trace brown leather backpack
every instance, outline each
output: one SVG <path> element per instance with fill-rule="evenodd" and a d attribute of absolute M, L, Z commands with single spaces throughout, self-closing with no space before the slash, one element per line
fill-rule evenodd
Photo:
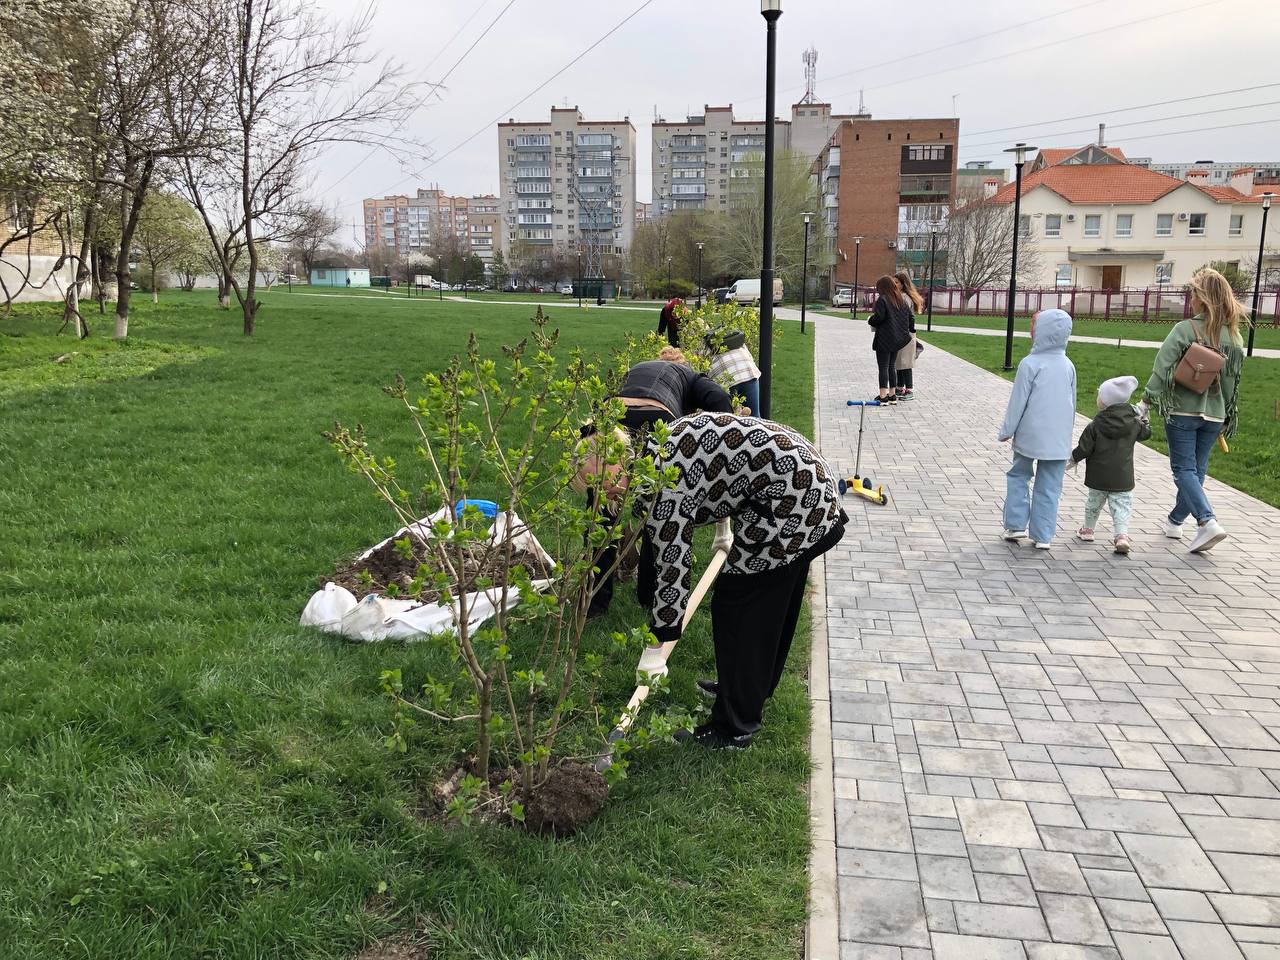
<path fill-rule="evenodd" d="M 1174 371 L 1174 381 L 1186 389 L 1197 394 L 1204 394 L 1212 384 L 1216 382 L 1226 362 L 1225 355 L 1204 341 L 1195 320 L 1190 319 L 1195 339 L 1184 352 Z"/>

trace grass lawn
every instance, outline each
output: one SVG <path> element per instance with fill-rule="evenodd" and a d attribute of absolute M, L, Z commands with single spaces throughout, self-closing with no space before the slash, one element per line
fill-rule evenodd
<path fill-rule="evenodd" d="M 460 758 L 459 732 L 419 722 L 405 756 L 382 747 L 391 715 L 376 683 L 380 670 L 401 667 L 408 682 L 442 668 L 434 645 L 349 644 L 295 625 L 321 575 L 392 530 L 391 517 L 318 436 L 336 420 L 363 423 L 373 440 L 405 442 L 405 421 L 379 389 L 399 370 L 410 378 L 444 364 L 475 328 L 489 351 L 525 335 L 528 312 L 510 307 L 301 297 L 269 292 L 253 339 L 241 336 L 239 313 L 217 311 L 212 292 L 168 295 L 159 307 L 137 303 L 128 345 L 57 338 L 53 310 L 28 307 L 0 325 L 0 609 L 0 956 L 94 958 L 350 958 L 378 938 L 405 927 L 424 930 L 434 958 L 761 958 L 800 957 L 806 908 L 808 729 L 804 634 L 755 747 L 738 756 L 711 755 L 667 745 L 639 755 L 597 822 L 562 842 L 495 827 L 446 827 L 416 817 L 423 789 Z M 777 417 L 812 433 L 813 341 L 788 328 L 775 353 Z M 568 338 L 598 352 L 654 324 L 645 314 L 560 308 L 550 313 Z M 693 679 L 713 674 L 708 620 L 698 615 L 673 662 L 673 699 L 694 708 Z M 623 587 L 599 635 L 643 621 L 632 591 Z M 620 708 L 631 691 L 633 662 L 614 665 L 602 703 Z"/>
<path fill-rule="evenodd" d="M 1246 358 L 1241 384 L 1241 423 L 1237 434 L 1231 441 L 1228 455 L 1215 450 L 1210 462 L 1210 475 L 1272 505 L 1280 506 L 1280 359 Z M 1089 418 L 1097 413 L 1096 394 L 1098 385 L 1108 378 L 1129 374 L 1137 377 L 1141 387 L 1149 376 L 1155 352 L 1144 348 L 1072 343 L 1067 352 L 1077 370 L 1077 410 Z M 1012 380 L 1015 373 L 1002 371 L 1004 340 L 960 334 L 920 333 L 921 340 Z M 1167 454 L 1163 423 L 1157 415 L 1152 420 L 1153 436 L 1147 444 Z M 1014 340 L 1014 365 L 1029 352 L 1030 340 Z"/>
<path fill-rule="evenodd" d="M 1176 321 L 1153 323 L 1111 321 L 1075 318 L 1073 322 L 1073 335 L 1162 342 Z M 959 327 L 998 330 L 1004 331 L 1008 325 L 1005 317 L 934 314 L 934 327 Z M 1280 349 L 1280 327 L 1262 326 L 1255 331 L 1255 348 Z M 1015 317 L 1015 330 L 1024 333 L 1029 331 L 1029 316 Z M 849 310 L 839 311 L 823 310 L 828 315 L 849 318 Z M 917 325 L 922 331 L 925 325 L 922 317 L 917 317 Z M 862 310 L 860 317 L 864 323 L 868 313 Z"/>

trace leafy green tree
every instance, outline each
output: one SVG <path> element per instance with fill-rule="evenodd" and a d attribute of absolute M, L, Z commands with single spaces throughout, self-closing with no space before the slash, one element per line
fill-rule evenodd
<path fill-rule="evenodd" d="M 499 290 L 503 289 L 510 276 L 510 273 L 504 253 L 499 249 L 494 251 L 492 262 L 492 278 L 494 286 Z"/>
<path fill-rule="evenodd" d="M 208 244 L 200 217 L 187 201 L 176 194 L 153 190 L 146 199 L 139 215 L 133 243 L 148 268 L 147 281 L 151 289 L 153 303 L 158 302 L 158 291 L 161 281 L 161 271 L 167 268 L 176 269 L 180 262 L 191 263 L 199 256 L 204 246 Z"/>

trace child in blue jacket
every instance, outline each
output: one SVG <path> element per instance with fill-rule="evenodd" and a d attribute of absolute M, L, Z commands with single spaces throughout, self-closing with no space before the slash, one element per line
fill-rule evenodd
<path fill-rule="evenodd" d="M 1038 549 L 1048 550 L 1054 535 L 1065 467 L 1071 456 L 1076 398 L 1076 370 L 1065 353 L 1072 326 L 1072 317 L 1060 308 L 1040 311 L 1031 320 L 1032 351 L 1019 363 L 1012 393 L 998 439 L 1002 442 L 1013 440 L 1013 462 L 1007 473 L 1007 491 L 1003 514 L 1004 539 L 1017 542 L 1029 534 Z M 1034 475 L 1034 492 L 1029 489 Z"/>

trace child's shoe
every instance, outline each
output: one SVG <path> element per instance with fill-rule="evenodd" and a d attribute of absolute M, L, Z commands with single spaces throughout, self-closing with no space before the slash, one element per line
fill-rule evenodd
<path fill-rule="evenodd" d="M 1082 541 L 1091 543 L 1095 541 L 1095 532 L 1093 528 L 1085 527 L 1081 527 L 1077 532 L 1077 538 Z"/>
<path fill-rule="evenodd" d="M 1130 538 L 1125 534 L 1118 534 L 1114 540 L 1114 554 L 1127 555 L 1130 551 Z"/>
<path fill-rule="evenodd" d="M 899 394 L 899 399 L 905 401 L 913 400 L 914 396 L 913 392 L 911 389 L 907 389 Z"/>

